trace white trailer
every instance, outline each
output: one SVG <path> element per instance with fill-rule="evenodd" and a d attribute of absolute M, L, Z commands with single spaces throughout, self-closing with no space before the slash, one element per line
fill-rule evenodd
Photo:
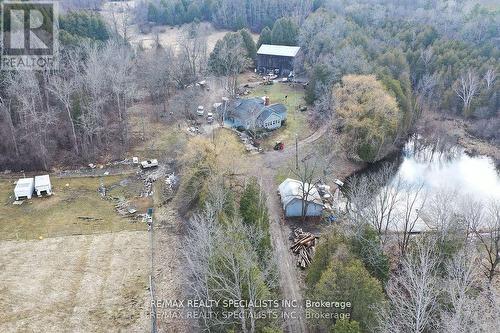
<path fill-rule="evenodd" d="M 14 191 L 14 192 L 16 199 L 16 200 L 20 200 L 24 198 L 31 199 L 34 191 L 34 179 L 32 178 L 22 178 L 17 181 Z"/>
<path fill-rule="evenodd" d="M 37 196 L 42 196 L 43 194 L 50 195 L 52 194 L 52 189 L 49 175 L 43 175 L 39 176 L 35 176 L 35 190 L 37 194 Z"/>

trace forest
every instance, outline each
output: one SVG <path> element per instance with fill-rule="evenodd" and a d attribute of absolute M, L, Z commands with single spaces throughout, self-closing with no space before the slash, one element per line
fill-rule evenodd
<path fill-rule="evenodd" d="M 136 0 L 127 19 L 105 16 L 107 1 L 66 1 L 60 16 L 60 69 L 41 71 L 0 71 L 0 170 L 20 172 L 74 169 L 121 161 L 135 155 L 138 145 L 165 164 L 150 174 L 131 166 L 129 172 L 148 184 L 159 225 L 155 231 L 172 237 L 156 250 L 179 258 L 167 258 L 169 275 L 178 261 L 182 276 L 168 275 L 168 284 L 182 285 L 182 296 L 200 299 L 264 300 L 289 296 L 311 301 L 350 301 L 349 318 L 321 318 L 322 308 L 303 310 L 317 320 L 304 321 L 303 313 L 288 326 L 288 331 L 350 333 L 496 332 L 500 322 L 500 298 L 497 290 L 500 273 L 500 201 L 485 200 L 462 189 L 447 189 L 431 192 L 423 183 L 411 184 L 398 176 L 397 164 L 385 161 L 406 153 L 403 146 L 431 121 L 464 123 L 466 138 L 495 147 L 500 146 L 500 48 L 500 7 L 494 1 L 392 0 Z M 206 97 L 237 99 L 253 95 L 248 79 L 267 94 L 283 83 L 299 101 L 282 129 L 258 139 L 273 141 L 270 150 L 264 143 L 253 155 L 242 145 L 255 137 L 207 124 L 195 113 Z M 341 213 L 306 222 L 306 205 L 297 221 L 285 217 L 275 187 L 290 176 L 301 180 L 302 201 L 308 198 L 311 185 L 334 180 L 346 209 Z M 258 308 L 233 306 L 229 310 L 239 313 L 235 318 L 202 318 L 193 325 L 201 331 L 281 333 L 286 322 L 274 317 L 259 318 L 263 313 Z M 301 51 L 295 60 L 293 82 L 271 82 L 254 72 L 258 48 L 263 44 L 299 46 Z M 320 233 L 312 262 L 305 271 L 289 265 L 288 232 L 298 225 Z M 451 135 L 445 127 L 429 140 L 432 155 L 449 162 L 456 152 L 447 145 Z M 132 43 L 134 29 L 149 37 L 151 48 Z M 283 151 L 273 150 L 275 137 L 295 141 Z M 160 35 L 171 30 L 179 33 L 168 45 L 162 45 Z M 305 123 L 289 136 L 281 136 L 292 121 Z M 213 31 L 224 33 L 209 50 L 208 36 Z M 166 181 L 166 171 L 170 166 L 168 179 L 181 180 L 178 188 Z M 274 101 L 286 103 L 288 91 Z M 201 134 L 201 127 L 208 128 L 208 135 Z M 157 130 L 146 139 L 149 128 Z M 229 309 L 206 308 L 205 312 Z M 416 228 L 424 221 L 428 229 Z M 151 284 L 144 293 L 153 294 Z"/>

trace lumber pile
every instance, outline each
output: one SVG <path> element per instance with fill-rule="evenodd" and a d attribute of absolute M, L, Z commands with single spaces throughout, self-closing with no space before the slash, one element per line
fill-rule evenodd
<path fill-rule="evenodd" d="M 319 237 L 309 232 L 304 232 L 301 228 L 297 228 L 293 231 L 292 236 L 293 242 L 291 248 L 292 252 L 297 256 L 297 266 L 303 269 L 307 268 L 311 264 L 315 251 L 315 247 L 318 241 L 317 241 Z"/>

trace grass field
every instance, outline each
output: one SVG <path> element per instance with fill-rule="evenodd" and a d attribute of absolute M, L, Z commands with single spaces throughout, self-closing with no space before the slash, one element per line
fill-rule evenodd
<path fill-rule="evenodd" d="M 123 230 L 146 230 L 146 226 L 142 223 L 121 217 L 115 212 L 114 201 L 102 199 L 97 190 L 101 179 L 92 177 L 80 178 L 59 178 L 51 177 L 54 195 L 42 198 L 35 197 L 31 200 L 27 200 L 21 205 L 13 205 L 13 191 L 14 187 L 13 180 L 0 179 L 0 240 L 11 239 L 36 239 L 72 235 L 122 231 Z M 119 184 L 129 176 L 110 176 L 102 178 L 105 186 L 113 188 L 111 194 L 118 197 L 131 197 L 130 183 L 127 183 L 127 189 Z M 96 220 L 84 220 L 77 217 L 90 217 Z"/>
<path fill-rule="evenodd" d="M 277 141 L 283 141 L 287 147 L 288 146 L 294 143 L 296 134 L 300 140 L 308 136 L 311 132 L 307 119 L 307 112 L 303 112 L 299 111 L 300 106 L 305 105 L 304 97 L 305 93 L 304 88 L 300 85 L 284 83 L 276 83 L 272 85 L 261 85 L 251 90 L 250 97 L 257 97 L 268 96 L 270 99 L 270 103 L 283 103 L 288 109 L 286 125 L 284 127 L 273 132 L 264 144 L 266 148 L 270 148 Z"/>
<path fill-rule="evenodd" d="M 20 241 L 0 241 L 0 332 L 146 332 L 150 326 L 147 314 L 149 307 L 148 297 L 149 249 L 148 233 L 144 231 L 125 231 L 113 233 L 48 238 L 42 240 Z"/>

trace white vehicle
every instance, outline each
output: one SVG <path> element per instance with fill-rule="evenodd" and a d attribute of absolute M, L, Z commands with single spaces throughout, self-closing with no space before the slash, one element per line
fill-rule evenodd
<path fill-rule="evenodd" d="M 204 114 L 204 107 L 200 105 L 199 107 L 198 105 L 197 111 L 197 115 L 199 116 L 203 116 Z"/>
<path fill-rule="evenodd" d="M 16 200 L 20 200 L 23 198 L 31 199 L 34 191 L 34 179 L 32 178 L 22 178 L 17 181 L 14 191 L 14 192 L 16 199 Z"/>
<path fill-rule="evenodd" d="M 146 169 L 156 167 L 158 167 L 158 163 L 157 159 L 154 159 L 150 160 L 142 161 L 140 164 L 142 169 Z"/>
<path fill-rule="evenodd" d="M 208 112 L 207 115 L 207 122 L 210 124 L 214 121 L 213 114 L 212 112 Z"/>

